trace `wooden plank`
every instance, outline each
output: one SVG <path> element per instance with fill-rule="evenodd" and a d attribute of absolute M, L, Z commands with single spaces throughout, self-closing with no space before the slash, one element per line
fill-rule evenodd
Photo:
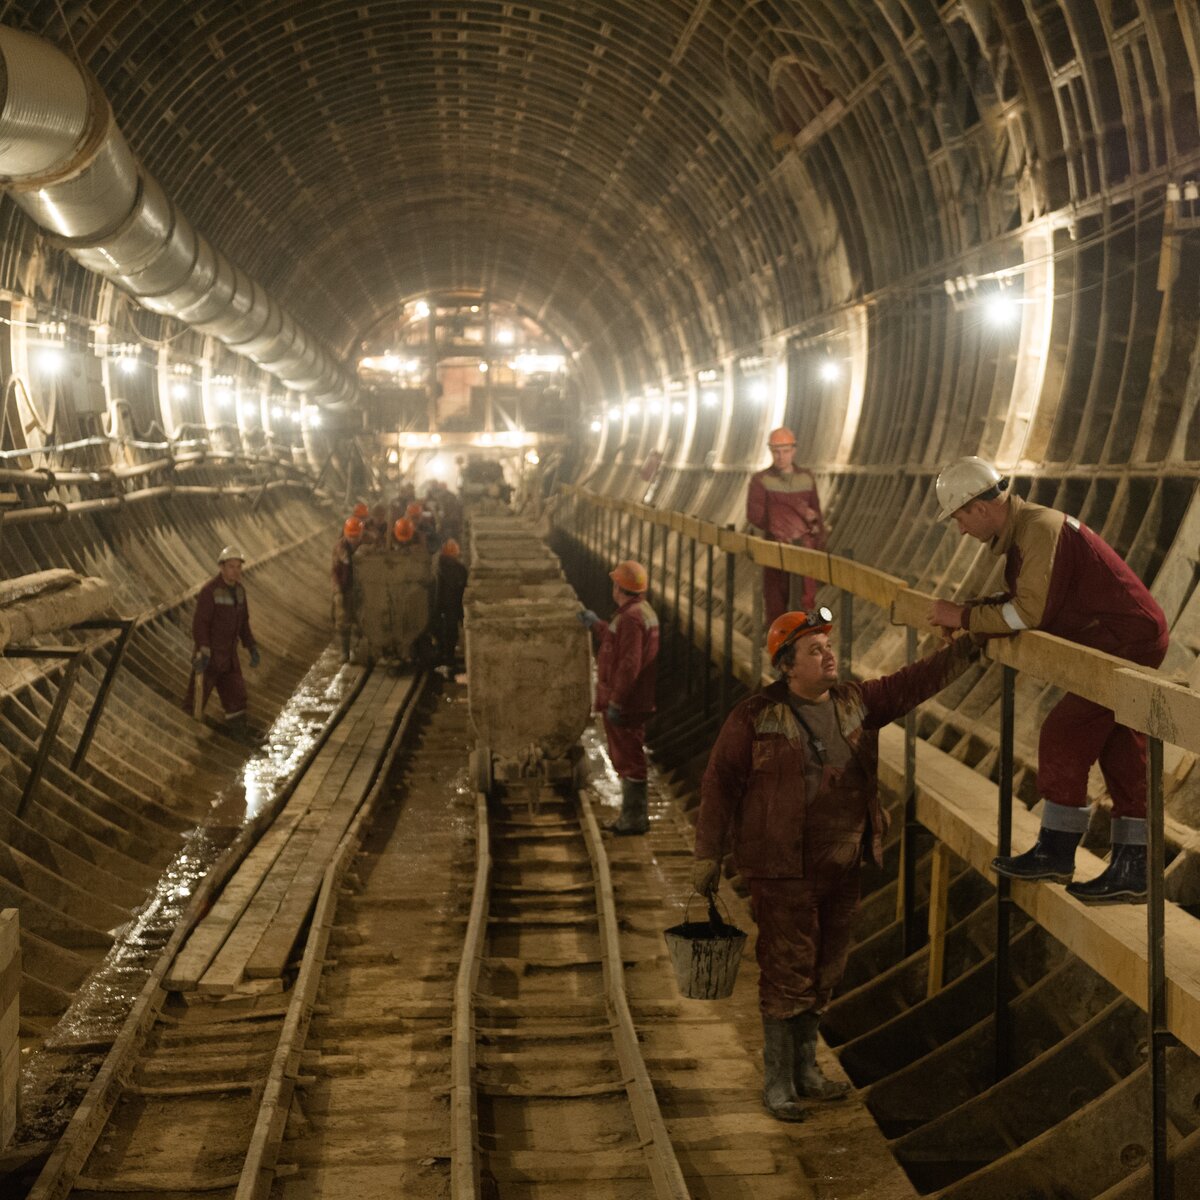
<path fill-rule="evenodd" d="M 927 996 L 932 996 L 942 989 L 943 984 L 948 895 L 949 888 L 951 853 L 946 843 L 940 841 L 935 844 L 931 860 L 931 876 L 929 896 L 928 922 L 929 944 Z"/>
<path fill-rule="evenodd" d="M 1180 684 L 1159 679 L 1142 670 L 1129 669 L 1126 665 L 1117 671 L 1115 712 L 1118 722 L 1195 753 L 1200 753 L 1200 694 Z"/>
<path fill-rule="evenodd" d="M 1085 906 L 1069 896 L 1062 885 L 1013 882 L 1013 900 L 1041 926 L 1143 1009 L 1147 1008 L 1146 909 L 1141 905 Z M 995 834 L 997 802 L 995 785 L 962 763 L 920 741 L 917 748 L 917 820 L 986 878 L 995 879 L 990 864 L 997 851 Z M 1194 1052 L 1200 1053 L 1200 922 L 1170 902 L 1166 912 L 1167 1017 L 1169 1030 Z M 893 724 L 880 732 L 880 777 L 885 786 L 899 792 L 903 784 L 903 732 Z M 1014 810 L 1013 843 L 1018 849 L 1033 843 L 1040 821 L 1019 804 Z M 1105 863 L 1087 850 L 1077 852 L 1077 878 L 1089 879 L 1099 874 Z"/>
<path fill-rule="evenodd" d="M 20 1073 L 19 1012 L 21 965 L 18 910 L 14 908 L 0 909 L 0 1150 L 7 1146 L 16 1129 Z"/>
<path fill-rule="evenodd" d="M 523 1150 L 504 1153 L 492 1152 L 487 1155 L 488 1172 L 499 1181 L 558 1182 L 645 1178 L 648 1172 L 647 1156 L 640 1147 L 624 1149 L 573 1151 Z M 688 1168 L 686 1174 L 703 1179 L 771 1175 L 778 1169 L 772 1152 L 761 1149 L 681 1150 Z"/>
<path fill-rule="evenodd" d="M 831 572 L 829 558 L 827 552 L 783 544 L 780 548 L 783 569 L 793 574 L 819 579 L 830 583 Z"/>
<path fill-rule="evenodd" d="M 724 528 L 718 530 L 717 547 L 723 551 L 730 553 L 743 553 L 747 551 L 751 539 L 744 534 Z"/>
<path fill-rule="evenodd" d="M 283 810 L 243 861 L 211 910 L 200 923 L 173 964 L 167 982 L 169 990 L 184 991 L 195 988 L 252 901 L 261 884 L 301 822 L 332 771 L 342 762 L 361 722 L 370 720 L 370 711 L 380 686 L 376 679 L 368 681 L 353 710 L 347 713 L 311 764 Z"/>

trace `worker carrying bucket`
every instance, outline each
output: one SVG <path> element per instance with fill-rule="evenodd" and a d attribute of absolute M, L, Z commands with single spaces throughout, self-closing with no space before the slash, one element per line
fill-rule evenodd
<path fill-rule="evenodd" d="M 843 976 L 860 892 L 860 865 L 864 856 L 880 866 L 886 822 L 877 791 L 878 731 L 962 675 L 978 652 L 970 639 L 962 639 L 892 674 L 873 681 L 838 683 L 836 658 L 830 640 L 832 613 L 820 609 L 786 612 L 771 624 L 766 643 L 779 680 L 735 705 L 716 738 L 703 779 L 695 842 L 694 886 L 702 895 L 715 895 L 724 856 L 731 851 L 736 869 L 749 886 L 760 976 L 760 1004 L 764 1033 L 764 1106 L 779 1121 L 802 1121 L 801 1098 L 829 1100 L 845 1097 L 849 1085 L 825 1079 L 815 1061 L 819 1016 Z"/>
<path fill-rule="evenodd" d="M 683 922 L 664 932 L 680 992 L 688 999 L 714 1000 L 728 998 L 732 993 L 747 935 L 741 930 L 723 920 L 716 907 L 713 896 L 708 896 L 708 921 L 690 922 L 686 909 Z"/>

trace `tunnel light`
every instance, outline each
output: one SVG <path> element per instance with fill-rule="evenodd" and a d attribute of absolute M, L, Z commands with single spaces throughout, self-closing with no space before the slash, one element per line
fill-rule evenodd
<path fill-rule="evenodd" d="M 1019 310 L 1017 299 L 1002 292 L 989 297 L 984 306 L 984 311 L 989 324 L 998 328 L 1003 328 L 1012 325 L 1017 318 Z"/>
<path fill-rule="evenodd" d="M 625 406 L 625 411 L 627 415 L 636 416 L 640 414 L 641 410 L 641 403 L 637 400 L 629 400 Z"/>
<path fill-rule="evenodd" d="M 397 448 L 390 448 L 387 454 L 387 462 L 392 465 L 397 465 L 399 461 L 399 454 Z"/>
<path fill-rule="evenodd" d="M 590 424 L 590 431 L 593 433 L 599 433 L 602 428 L 602 422 L 598 419 L 593 419 Z"/>
<path fill-rule="evenodd" d="M 224 407 L 229 405 L 233 399 L 233 393 L 229 388 L 221 387 L 216 390 L 215 397 L 219 405 Z"/>
<path fill-rule="evenodd" d="M 432 444 L 440 444 L 442 440 L 442 434 L 435 432 L 431 434 L 429 439 Z"/>
<path fill-rule="evenodd" d="M 486 374 L 489 370 L 489 364 L 486 362 L 480 362 L 478 365 L 478 369 L 480 373 Z"/>
<path fill-rule="evenodd" d="M 618 406 L 613 405 L 608 411 L 608 419 L 611 421 L 617 421 L 623 416 L 622 409 Z"/>
<path fill-rule="evenodd" d="M 509 364 L 512 369 L 523 374 L 547 373 L 552 374 L 561 371 L 565 364 L 565 356 L 556 354 L 539 354 L 531 352 L 526 352 L 517 355 Z"/>
<path fill-rule="evenodd" d="M 841 378 L 841 367 L 837 362 L 831 359 L 827 359 L 823 361 L 818 369 L 818 373 L 821 380 L 827 382 L 834 382 Z"/>
<path fill-rule="evenodd" d="M 315 412 L 310 415 L 308 423 L 310 429 L 319 429 L 321 426 L 321 417 L 319 413 Z"/>
<path fill-rule="evenodd" d="M 708 408 L 715 407 L 720 399 L 716 391 L 708 390 L 702 394 L 701 399 L 703 405 Z"/>
<path fill-rule="evenodd" d="M 62 369 L 65 361 L 63 353 L 56 349 L 43 349 L 38 356 L 38 363 L 42 370 L 51 375 L 58 374 Z"/>
<path fill-rule="evenodd" d="M 485 446 L 489 446 L 493 445 L 493 436 L 487 432 L 480 435 L 480 445 Z"/>
<path fill-rule="evenodd" d="M 677 416 L 683 415 L 686 409 L 685 403 L 681 400 L 674 400 L 671 405 L 671 411 L 672 415 Z"/>
<path fill-rule="evenodd" d="M 758 380 L 749 387 L 749 398 L 756 403 L 762 403 L 768 398 L 769 390 L 766 383 Z"/>
<path fill-rule="evenodd" d="M 663 410 L 663 404 L 661 400 L 657 399 L 653 399 L 647 403 L 647 411 L 652 415 L 656 416 L 661 414 Z"/>
<path fill-rule="evenodd" d="M 281 421 L 284 415 L 284 411 L 282 407 L 278 405 L 276 405 L 271 408 L 271 416 L 274 421 Z"/>
<path fill-rule="evenodd" d="M 174 399 L 180 401 L 185 400 L 188 396 L 188 389 L 186 385 L 182 383 L 175 383 L 171 389 L 171 394 Z"/>
<path fill-rule="evenodd" d="M 697 377 L 699 382 L 704 383 L 715 382 L 718 377 L 718 373 L 716 369 L 709 368 L 699 371 Z"/>
<path fill-rule="evenodd" d="M 417 319 L 425 319 L 429 317 L 430 313 L 430 306 L 425 300 L 421 299 L 416 301 L 414 308 L 414 314 Z"/>
<path fill-rule="evenodd" d="M 525 455 L 525 462 L 532 466 L 537 466 L 540 462 L 540 457 L 536 450 L 530 449 Z"/>
<path fill-rule="evenodd" d="M 498 345 L 512 345 L 514 341 L 514 331 L 508 327 L 499 327 L 495 333 L 495 340 Z"/>
<path fill-rule="evenodd" d="M 388 353 L 383 356 L 381 361 L 384 369 L 390 372 L 395 373 L 400 372 L 402 364 L 400 358 L 394 354 Z"/>
<path fill-rule="evenodd" d="M 137 359 L 126 357 L 119 360 L 119 369 L 122 374 L 127 375 L 133 375 L 137 370 L 139 365 Z"/>

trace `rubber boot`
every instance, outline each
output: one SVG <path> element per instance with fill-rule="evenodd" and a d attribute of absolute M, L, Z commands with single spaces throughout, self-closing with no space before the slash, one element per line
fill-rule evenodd
<path fill-rule="evenodd" d="M 258 738 L 249 727 L 246 713 L 240 713 L 226 719 L 226 731 L 239 742 L 248 746 L 256 746 L 260 743 Z"/>
<path fill-rule="evenodd" d="M 1021 855 L 996 857 L 991 864 L 997 874 L 1020 880 L 1044 880 L 1061 883 L 1069 883 L 1073 876 L 1076 849 L 1088 827 L 1091 811 L 1090 807 L 1074 808 L 1045 800 L 1038 838 L 1033 847 Z"/>
<path fill-rule="evenodd" d="M 851 1089 L 849 1083 L 826 1079 L 817 1062 L 817 1039 L 820 1014 L 809 1010 L 792 1019 L 795 1055 L 794 1083 L 797 1094 L 802 1098 L 825 1101 L 845 1100 Z"/>
<path fill-rule="evenodd" d="M 800 1122 L 806 1115 L 799 1105 L 793 1078 L 795 1062 L 795 1028 L 793 1022 L 764 1016 L 762 1020 L 764 1036 L 763 1056 L 764 1060 L 764 1080 L 763 1103 L 768 1112 L 779 1121 Z"/>
<path fill-rule="evenodd" d="M 1112 851 L 1108 865 L 1100 875 L 1091 881 L 1071 884 L 1067 889 L 1068 894 L 1086 904 L 1095 905 L 1145 902 L 1147 898 L 1145 828 L 1145 819 L 1117 818 L 1112 821 Z"/>
<path fill-rule="evenodd" d="M 649 830 L 648 813 L 647 781 L 643 780 L 638 781 L 621 778 L 622 808 L 618 818 L 608 829 L 616 835 L 643 835 Z"/>

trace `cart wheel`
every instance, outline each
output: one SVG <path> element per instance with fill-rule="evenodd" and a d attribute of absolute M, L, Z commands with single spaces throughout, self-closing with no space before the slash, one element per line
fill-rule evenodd
<path fill-rule="evenodd" d="M 486 795 L 490 795 L 493 781 L 492 764 L 490 748 L 486 746 L 479 746 L 469 754 L 469 769 L 473 789 Z"/>

